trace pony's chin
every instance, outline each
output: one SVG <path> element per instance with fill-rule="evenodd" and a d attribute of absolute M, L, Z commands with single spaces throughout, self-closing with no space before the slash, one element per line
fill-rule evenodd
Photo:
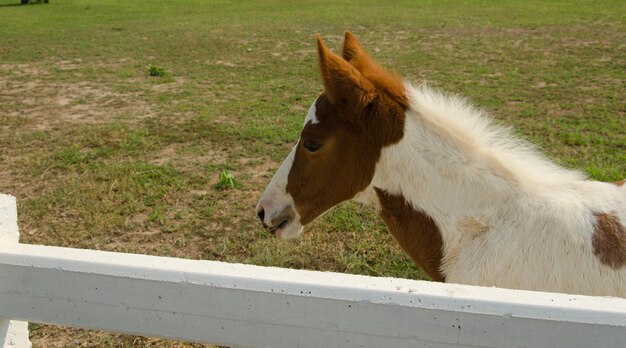
<path fill-rule="evenodd" d="M 277 229 L 275 232 L 275 236 L 280 239 L 287 239 L 294 238 L 298 236 L 302 233 L 303 227 L 299 222 L 294 221 L 283 228 L 281 229 Z"/>

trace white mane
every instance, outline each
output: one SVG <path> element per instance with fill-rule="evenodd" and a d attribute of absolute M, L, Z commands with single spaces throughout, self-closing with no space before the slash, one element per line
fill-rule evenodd
<path fill-rule="evenodd" d="M 504 176 L 508 175 L 520 183 L 528 185 L 561 185 L 586 179 L 581 172 L 565 169 L 555 164 L 537 151 L 534 145 L 515 136 L 511 130 L 494 123 L 486 113 L 473 107 L 467 100 L 456 95 L 445 94 L 429 87 L 423 83 L 417 86 L 406 83 L 411 109 L 422 122 L 446 140 L 454 143 L 464 154 L 459 154 L 467 161 L 469 155 L 473 160 L 485 161 Z"/>

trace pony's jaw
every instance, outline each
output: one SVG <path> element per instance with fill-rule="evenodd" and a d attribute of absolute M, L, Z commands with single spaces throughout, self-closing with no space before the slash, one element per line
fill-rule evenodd
<path fill-rule="evenodd" d="M 292 238 L 297 236 L 301 233 L 303 228 L 301 223 L 300 216 L 296 210 L 293 198 L 288 194 L 286 190 L 288 175 L 294 160 L 296 148 L 295 146 L 274 175 L 257 205 L 256 208 L 257 215 L 261 218 L 263 225 L 279 238 Z"/>
<path fill-rule="evenodd" d="M 303 230 L 303 227 L 299 222 L 295 221 L 290 223 L 284 228 L 280 229 L 276 229 L 274 233 L 275 237 L 281 239 L 289 239 L 297 237 L 301 234 Z"/>

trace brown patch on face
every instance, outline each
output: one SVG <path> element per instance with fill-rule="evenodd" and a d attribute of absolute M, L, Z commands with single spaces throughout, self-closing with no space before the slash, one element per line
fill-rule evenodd
<path fill-rule="evenodd" d="M 398 114 L 386 115 L 379 114 L 373 109 L 360 117 L 369 117 L 369 121 L 362 124 L 355 124 L 350 120 L 341 116 L 344 111 L 333 105 L 325 95 L 321 95 L 316 102 L 316 116 L 320 122 L 315 124 L 309 122 L 302 131 L 300 141 L 297 146 L 294 161 L 288 176 L 287 191 L 292 197 L 297 210 L 300 215 L 302 224 L 306 225 L 323 213 L 337 204 L 352 198 L 367 187 L 374 176 L 375 168 L 383 147 L 399 141 L 403 134 L 404 113 L 400 108 Z M 308 142 L 321 145 L 320 149 L 313 153 L 307 150 L 305 146 Z"/>
<path fill-rule="evenodd" d="M 626 180 L 621 180 L 619 181 L 613 182 L 613 184 L 617 186 L 621 186 L 624 185 L 625 181 L 626 183 Z"/>
<path fill-rule="evenodd" d="M 608 213 L 594 213 L 596 220 L 595 228 L 592 240 L 592 244 L 594 255 L 599 258 L 600 262 L 614 269 L 618 269 L 626 265 L 626 231 L 616 216 Z"/>
<path fill-rule="evenodd" d="M 398 242 L 402 248 L 418 266 L 430 276 L 433 281 L 445 282 L 445 276 L 441 273 L 440 269 L 443 256 L 443 244 L 440 232 L 438 227 L 431 217 L 419 210 L 414 209 L 401 195 L 392 195 L 387 193 L 379 188 L 375 188 L 378 197 L 381 204 L 381 209 L 380 214 L 391 233 Z"/>
<path fill-rule="evenodd" d="M 385 84 L 381 78 L 375 81 L 370 79 L 341 57 L 329 51 L 318 37 L 318 50 L 320 57 L 320 69 L 326 92 L 315 101 L 317 123 L 308 122 L 302 131 L 300 141 L 297 146 L 294 161 L 290 170 L 286 189 L 293 199 L 303 225 L 307 224 L 338 203 L 352 198 L 367 187 L 373 178 L 376 164 L 380 156 L 382 148 L 397 143 L 403 137 L 406 97 L 398 98 L 393 94 L 378 85 Z M 319 150 L 311 151 L 311 145 L 319 145 Z"/>

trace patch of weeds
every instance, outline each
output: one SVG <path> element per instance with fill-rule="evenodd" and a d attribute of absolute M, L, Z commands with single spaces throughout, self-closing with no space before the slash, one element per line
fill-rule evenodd
<path fill-rule="evenodd" d="M 90 155 L 81 150 L 78 146 L 74 145 L 62 150 L 54 154 L 49 162 L 52 162 L 52 166 L 61 169 L 67 169 L 73 166 L 78 165 L 85 162 L 89 159 Z"/>
<path fill-rule="evenodd" d="M 210 218 L 214 215 L 215 209 L 212 205 L 207 205 L 200 207 L 199 212 L 200 219 L 201 218 L 206 219 Z"/>
<path fill-rule="evenodd" d="M 183 233 L 179 238 L 175 240 L 174 245 L 180 248 L 185 248 L 187 245 L 188 237 L 187 235 Z"/>
<path fill-rule="evenodd" d="M 149 214 L 148 217 L 148 221 L 154 223 L 155 223 L 161 226 L 165 225 L 166 219 L 164 209 L 164 207 L 160 205 L 156 205 Z"/>
<path fill-rule="evenodd" d="M 166 76 L 166 72 L 164 68 L 153 64 L 150 64 L 148 70 L 150 76 L 157 77 L 164 77 Z"/>
<path fill-rule="evenodd" d="M 34 323 L 30 323 L 29 321 L 28 326 L 29 331 L 34 331 L 39 329 L 43 327 L 43 325 L 42 324 Z"/>
<path fill-rule="evenodd" d="M 98 337 L 98 339 L 97 340 L 99 345 L 106 346 L 110 346 L 113 341 L 113 337 L 105 336 L 103 337 Z"/>
<path fill-rule="evenodd" d="M 221 191 L 229 188 L 234 189 L 238 187 L 239 186 L 233 174 L 231 173 L 227 170 L 223 170 L 219 177 L 219 181 L 215 186 L 216 189 Z"/>

